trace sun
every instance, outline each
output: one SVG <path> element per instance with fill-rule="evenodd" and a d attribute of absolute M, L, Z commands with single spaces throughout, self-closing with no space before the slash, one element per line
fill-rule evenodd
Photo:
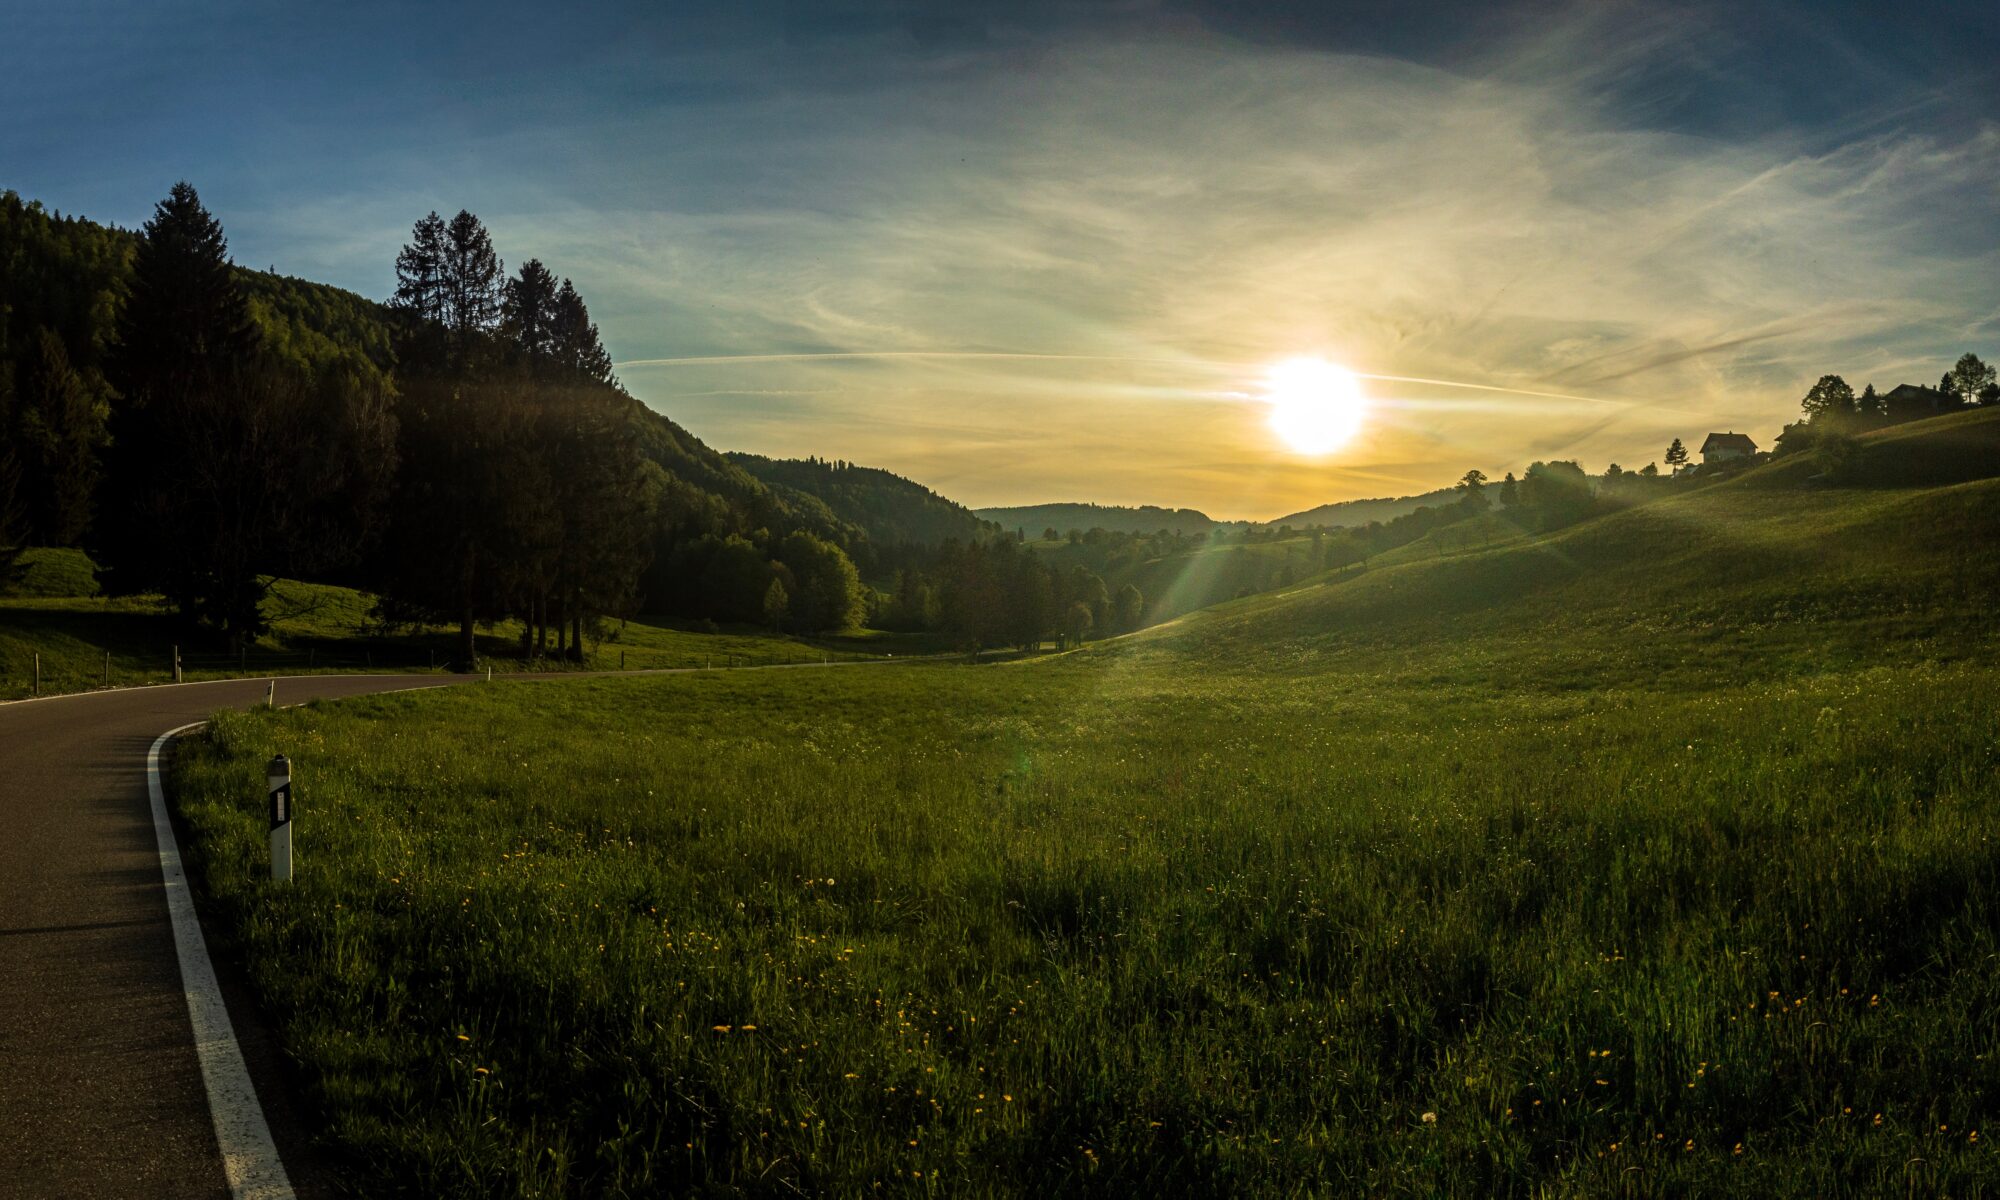
<path fill-rule="evenodd" d="M 1266 391 L 1271 407 L 1270 426 L 1291 450 L 1302 455 L 1322 456 L 1342 447 L 1359 431 L 1369 407 L 1355 375 L 1345 368 L 1318 358 L 1300 357 L 1273 364 L 1266 377 Z"/>

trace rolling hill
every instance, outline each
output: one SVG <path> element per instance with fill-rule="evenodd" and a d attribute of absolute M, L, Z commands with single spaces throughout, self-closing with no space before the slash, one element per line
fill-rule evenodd
<path fill-rule="evenodd" d="M 1360 526 L 1375 522 L 1385 522 L 1425 506 L 1435 506 L 1455 499 L 1455 489 L 1448 487 L 1416 495 L 1397 498 L 1361 499 L 1328 503 L 1261 523 L 1272 527 L 1288 525 L 1294 528 Z"/>
<path fill-rule="evenodd" d="M 1304 663 L 1447 644 L 1497 660 L 1540 656 L 1561 645 L 1580 687 L 1593 678 L 1633 681 L 1678 674 L 1730 678 L 1757 671 L 1831 668 L 1901 656 L 1958 658 L 1987 642 L 2000 585 L 2000 412 L 1973 411 L 1911 423 L 1860 437 L 1850 458 L 1836 465 L 1823 450 L 1778 460 L 1723 482 L 1534 537 L 1498 531 L 1484 548 L 1451 529 L 1452 548 L 1435 554 L 1420 543 L 1370 566 L 1239 601 L 1132 641 L 1187 639 L 1227 658 L 1227 648 L 1287 646 Z"/>
<path fill-rule="evenodd" d="M 902 544 L 936 545 L 948 540 L 970 541 L 998 531 L 998 526 L 916 482 L 881 469 L 819 459 L 779 460 L 742 452 L 729 452 L 725 458 L 798 507 L 798 497 L 809 497 L 825 506 L 836 519 L 863 530 L 875 543 L 886 546 Z"/>
<path fill-rule="evenodd" d="M 1177 534 L 1204 534 L 1217 527 L 1239 528 L 1244 523 L 1217 521 L 1194 509 L 1167 509 L 1154 506 L 1133 507 L 1087 503 L 1054 503 L 1046 504 L 976 509 L 976 515 L 1008 531 L 1020 530 L 1032 537 L 1051 527 L 1061 534 L 1074 530 L 1085 531 L 1095 528 L 1124 533 L 1153 533 L 1163 529 Z"/>

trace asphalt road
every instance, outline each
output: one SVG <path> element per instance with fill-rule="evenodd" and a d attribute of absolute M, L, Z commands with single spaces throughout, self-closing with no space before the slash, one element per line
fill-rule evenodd
<path fill-rule="evenodd" d="M 157 735 L 223 709 L 263 702 L 267 679 L 147 687 L 0 706 L 0 1197 L 227 1197 L 228 1193 L 198 1062 L 167 910 L 145 774 L 145 756 Z M 302 1197 L 317 1191 L 283 1087 L 279 1059 L 223 964 L 218 963 L 234 1024 L 280 1150 Z M 279 704 L 436 685 L 439 676 L 281 677 L 276 685 Z"/>

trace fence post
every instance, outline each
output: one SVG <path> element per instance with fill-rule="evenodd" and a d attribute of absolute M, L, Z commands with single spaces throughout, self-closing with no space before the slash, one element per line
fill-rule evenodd
<path fill-rule="evenodd" d="M 183 682 L 182 664 L 178 646 L 176 643 L 172 648 L 172 681 L 177 684 Z"/>
<path fill-rule="evenodd" d="M 267 694 L 267 707 L 275 708 L 275 678 L 268 683 Z"/>
<path fill-rule="evenodd" d="M 41 685 L 41 664 L 38 650 L 33 656 L 33 695 L 39 696 Z"/>
<path fill-rule="evenodd" d="M 291 837 L 292 797 L 290 763 L 282 753 L 271 760 L 267 768 L 267 782 L 269 794 L 270 846 L 272 879 L 278 882 L 288 882 L 292 875 L 292 841 Z"/>
<path fill-rule="evenodd" d="M 109 688 L 111 659 L 110 651 L 106 650 L 104 656 L 103 679 L 103 686 Z"/>
<path fill-rule="evenodd" d="M 241 641 L 239 644 L 239 675 L 247 673 L 247 641 Z"/>
<path fill-rule="evenodd" d="M 619 668 L 621 671 L 625 669 L 626 663 L 626 652 L 621 648 L 620 655 L 620 664 Z"/>

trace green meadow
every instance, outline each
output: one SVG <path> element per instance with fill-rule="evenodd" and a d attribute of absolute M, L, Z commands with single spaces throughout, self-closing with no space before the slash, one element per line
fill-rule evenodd
<path fill-rule="evenodd" d="M 333 1159 L 356 1194 L 434 1196 L 848 1195 L 1994 1195 L 2000 1185 L 2000 646 L 1999 423 L 1973 413 L 1867 439 L 1837 479 L 1799 459 L 1543 536 L 1506 531 L 1243 599 L 1078 652 L 995 665 L 923 663 L 486 685 L 225 715 L 178 752 L 173 782 L 208 911 L 251 975 Z M 279 751 L 296 764 L 298 879 L 281 889 L 266 880 L 262 764 Z"/>
<path fill-rule="evenodd" d="M 171 681 L 174 648 L 179 644 L 185 680 L 374 671 L 443 672 L 453 653 L 454 639 L 446 632 L 383 629 L 373 614 L 374 597 L 347 587 L 276 579 L 263 607 L 272 628 L 253 645 L 233 650 L 213 638 L 188 632 L 154 597 L 109 597 L 98 594 L 93 565 L 80 550 L 29 550 L 25 578 L 0 599 L 0 701 L 32 695 L 36 655 L 40 657 L 42 695 Z M 630 670 L 800 663 L 927 653 L 938 648 L 931 637 L 864 631 L 826 637 L 794 638 L 760 630 L 724 628 L 652 618 L 607 621 L 600 635 L 588 638 L 581 662 L 521 656 L 521 623 L 509 619 L 480 629 L 477 639 L 482 660 L 496 670 Z"/>

